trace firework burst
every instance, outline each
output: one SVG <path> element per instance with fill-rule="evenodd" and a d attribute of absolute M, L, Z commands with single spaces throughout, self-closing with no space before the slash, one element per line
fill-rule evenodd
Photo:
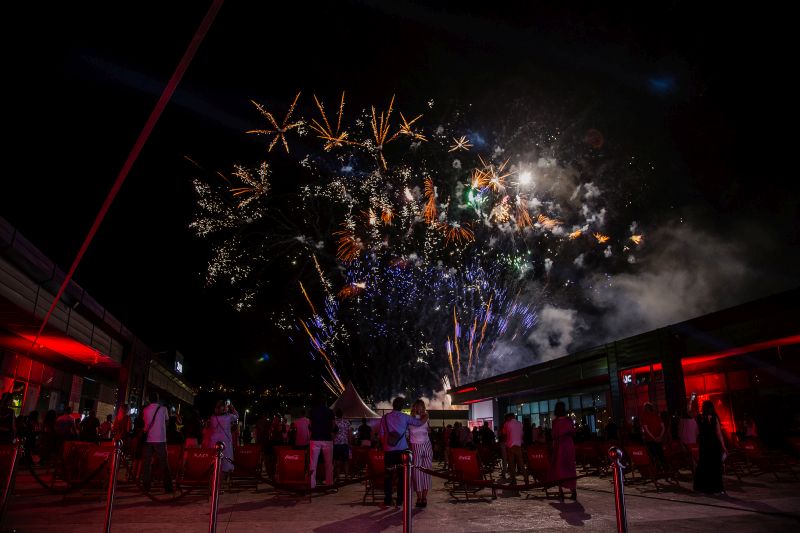
<path fill-rule="evenodd" d="M 282 143 L 288 155 L 289 149 L 285 134 L 291 130 L 297 128 L 303 124 L 303 121 L 291 122 L 291 118 L 301 93 L 298 92 L 287 113 L 282 123 L 279 125 L 273 115 L 269 112 L 260 104 L 254 101 L 251 101 L 261 114 L 265 117 L 272 127 L 271 129 L 266 129 L 248 130 L 246 133 L 258 135 L 263 135 L 272 136 L 272 140 L 268 146 L 268 151 L 270 153 L 279 139 Z"/>

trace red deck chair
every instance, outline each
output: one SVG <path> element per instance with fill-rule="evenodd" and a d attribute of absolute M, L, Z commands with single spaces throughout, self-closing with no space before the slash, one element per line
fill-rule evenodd
<path fill-rule="evenodd" d="M 112 455 L 115 449 L 104 446 L 93 445 L 88 448 L 86 454 L 85 467 L 87 476 L 93 473 L 105 465 L 105 466 L 90 483 L 95 486 L 100 486 L 104 488 L 107 486 L 111 463 Z"/>
<path fill-rule="evenodd" d="M 184 461 L 184 450 L 182 445 L 167 445 L 167 461 L 171 476 L 173 480 L 176 479 Z M 154 454 L 152 461 L 152 479 L 159 481 L 163 481 L 163 473 L 157 459 Z"/>
<path fill-rule="evenodd" d="M 536 483 L 541 483 L 545 484 L 549 481 L 550 459 L 549 448 L 544 444 L 535 444 L 530 446 L 526 450 L 526 485 L 531 479 Z M 549 496 L 549 486 L 542 487 L 546 497 Z"/>
<path fill-rule="evenodd" d="M 65 441 L 63 445 L 62 462 L 61 468 L 54 472 L 54 477 L 59 476 L 68 482 L 77 482 L 85 478 L 87 474 L 86 461 L 89 450 L 94 444 L 82 441 Z"/>
<path fill-rule="evenodd" d="M 292 446 L 288 445 L 277 445 L 272 447 L 269 453 L 268 457 L 264 458 L 267 464 L 267 477 L 274 477 L 275 475 L 278 456 L 283 453 L 289 451 L 293 451 L 296 449 Z"/>
<path fill-rule="evenodd" d="M 798 479 L 797 473 L 792 468 L 787 459 L 782 453 L 765 450 L 758 439 L 750 438 L 742 442 L 740 450 L 744 453 L 746 461 L 750 468 L 750 474 L 754 473 L 752 467 L 755 466 L 758 470 L 757 475 L 764 473 L 771 473 L 775 476 L 776 480 L 780 480 L 779 473 L 785 473 L 791 475 L 794 479 Z"/>
<path fill-rule="evenodd" d="M 261 445 L 257 444 L 245 444 L 242 446 L 236 446 L 234 450 L 234 470 L 231 476 L 237 480 L 243 480 L 252 481 L 257 484 L 261 465 Z"/>
<path fill-rule="evenodd" d="M 14 474 L 11 471 L 11 465 L 17 451 L 17 445 L 3 444 L 0 447 L 0 483 L 5 483 L 9 476 Z M 13 490 L 13 478 L 11 481 L 9 495 L 10 495 Z M 0 501 L 0 509 L 4 509 L 5 502 Z"/>
<path fill-rule="evenodd" d="M 308 466 L 308 453 L 304 450 L 281 450 L 277 455 L 277 459 L 275 481 L 283 486 L 293 487 L 299 489 L 310 489 L 310 472 Z M 311 498 L 311 492 L 308 493 L 309 501 Z M 281 492 L 281 487 L 276 489 Z"/>
<path fill-rule="evenodd" d="M 651 459 L 648 450 L 644 445 L 628 444 L 626 448 L 628 460 L 629 460 L 631 476 L 631 482 L 635 482 L 635 472 L 639 472 L 641 481 L 648 480 L 653 482 L 657 492 L 661 490 L 658 484 L 658 469 Z"/>
<path fill-rule="evenodd" d="M 588 473 L 589 471 L 598 472 L 601 470 L 602 464 L 597 444 L 594 440 L 589 440 L 575 443 L 575 448 L 576 464 L 580 466 L 583 471 Z"/>
<path fill-rule="evenodd" d="M 482 482 L 487 481 L 486 476 L 481 466 L 477 450 L 459 449 L 455 449 L 451 451 L 451 461 L 453 474 L 456 478 L 455 486 L 450 491 L 451 496 L 455 497 L 456 493 L 464 492 L 466 500 L 469 501 L 469 493 L 475 494 L 485 486 Z M 496 490 L 492 486 L 492 498 L 496 500 Z M 488 481 L 493 481 L 490 473 Z"/>
<path fill-rule="evenodd" d="M 370 448 L 361 446 L 351 446 L 350 472 L 351 474 L 357 476 L 361 474 L 365 470 L 367 463 L 367 459 Z"/>
<path fill-rule="evenodd" d="M 211 488 L 211 482 L 216 452 L 216 448 L 194 448 L 186 450 L 182 467 L 183 468 L 179 468 L 177 478 L 178 486 L 187 486 L 192 487 L 205 486 L 210 496 Z"/>
<path fill-rule="evenodd" d="M 367 496 L 371 494 L 373 503 L 376 501 L 375 493 L 376 489 L 383 490 L 383 486 L 385 475 L 384 452 L 380 450 L 368 449 L 366 456 L 366 474 L 367 478 L 365 482 L 365 491 L 362 499 L 362 503 L 366 502 Z"/>

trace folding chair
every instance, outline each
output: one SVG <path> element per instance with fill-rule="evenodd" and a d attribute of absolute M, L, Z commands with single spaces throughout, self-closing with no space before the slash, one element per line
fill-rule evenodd
<path fill-rule="evenodd" d="M 211 481 L 216 453 L 216 448 L 195 448 L 186 450 L 182 467 L 178 469 L 177 484 L 180 488 L 184 486 L 192 487 L 205 486 L 207 489 L 207 495 L 210 496 L 211 492 Z"/>
<path fill-rule="evenodd" d="M 61 468 L 54 471 L 54 479 L 59 475 L 67 482 L 78 482 L 85 478 L 87 474 L 87 466 L 86 461 L 89 450 L 94 444 L 82 441 L 65 441 L 63 448 Z"/>
<path fill-rule="evenodd" d="M 776 480 L 780 480 L 779 473 L 785 473 L 790 475 L 796 480 L 798 476 L 785 456 L 781 452 L 768 451 L 763 448 L 759 440 L 754 438 L 750 438 L 742 443 L 740 450 L 743 452 L 751 474 L 753 474 L 753 465 L 758 469 L 757 475 L 764 473 L 771 473 L 775 476 Z"/>
<path fill-rule="evenodd" d="M 528 447 L 526 451 L 526 485 L 531 479 L 536 483 L 545 484 L 549 481 L 550 459 L 550 455 L 548 447 L 543 444 L 535 444 Z M 549 497 L 549 487 L 546 485 L 543 488 L 545 497 Z"/>
<path fill-rule="evenodd" d="M 629 444 L 626 448 L 628 460 L 629 460 L 631 476 L 631 483 L 635 482 L 635 472 L 639 472 L 641 481 L 648 480 L 653 482 L 657 492 L 661 490 L 658 484 L 658 471 L 656 466 L 653 462 L 646 447 L 643 445 Z"/>
<path fill-rule="evenodd" d="M 470 492 L 474 495 L 484 487 L 484 483 L 475 483 L 487 481 L 485 472 L 481 467 L 477 450 L 458 449 L 451 451 L 451 461 L 453 474 L 456 478 L 456 484 L 450 491 L 451 496 L 458 499 L 455 494 L 463 491 L 468 502 Z M 492 498 L 496 500 L 496 489 L 492 487 Z M 488 481 L 493 481 L 490 473 Z"/>
<path fill-rule="evenodd" d="M 275 479 L 276 483 L 284 486 L 302 489 L 310 489 L 310 477 L 311 473 L 308 467 L 308 453 L 304 450 L 281 450 L 277 455 L 277 459 Z M 276 491 L 283 492 L 280 487 L 276 487 Z M 308 491 L 308 497 L 311 501 L 311 493 Z"/>
<path fill-rule="evenodd" d="M 236 446 L 234 450 L 234 470 L 232 474 L 233 481 L 248 481 L 254 483 L 257 487 L 261 464 L 261 446 L 257 444 L 246 444 L 242 446 Z"/>
<path fill-rule="evenodd" d="M 4 483 L 8 480 L 9 491 L 7 495 L 8 498 L 13 490 L 14 474 L 11 470 L 11 467 L 16 455 L 18 447 L 12 444 L 2 444 L 0 447 L 0 483 Z M 0 509 L 5 509 L 5 502 L 0 500 Z"/>
<path fill-rule="evenodd" d="M 104 446 L 92 445 L 87 449 L 85 462 L 86 474 L 87 476 L 95 472 L 105 464 L 105 468 L 100 471 L 94 479 L 89 482 L 93 486 L 99 486 L 104 490 L 107 486 L 111 462 L 111 457 L 115 449 Z"/>
<path fill-rule="evenodd" d="M 361 446 L 353 446 L 351 449 L 350 467 L 349 469 L 352 476 L 359 476 L 365 470 L 367 463 L 367 459 L 370 448 Z"/>
<path fill-rule="evenodd" d="M 267 457 L 264 458 L 266 463 L 267 469 L 267 477 L 275 477 L 276 468 L 278 457 L 282 453 L 295 450 L 294 446 L 282 445 L 276 445 L 271 447 L 271 449 Z"/>
<path fill-rule="evenodd" d="M 182 445 L 167 445 L 167 462 L 170 474 L 174 481 L 177 477 L 178 473 L 182 466 L 184 458 L 184 451 Z M 152 480 L 163 481 L 163 473 L 157 458 L 154 454 L 151 465 Z"/>
<path fill-rule="evenodd" d="M 365 482 L 365 491 L 362 499 L 362 503 L 366 503 L 367 496 L 371 494 L 372 500 L 374 503 L 376 500 L 375 494 L 376 488 L 382 491 L 385 475 L 384 452 L 380 450 L 369 449 L 366 455 L 366 474 L 367 478 Z"/>

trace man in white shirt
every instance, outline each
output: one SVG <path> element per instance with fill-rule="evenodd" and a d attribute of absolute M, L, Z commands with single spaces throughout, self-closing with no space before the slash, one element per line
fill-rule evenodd
<path fill-rule="evenodd" d="M 167 458 L 166 439 L 166 429 L 168 418 L 167 409 L 160 404 L 158 392 L 150 391 L 149 396 L 150 403 L 142 412 L 142 416 L 145 426 L 146 439 L 143 452 L 144 470 L 142 483 L 145 490 L 149 492 L 151 484 L 152 457 L 154 452 L 158 460 L 162 473 L 165 491 L 170 493 L 174 491 Z"/>
<path fill-rule="evenodd" d="M 502 428 L 504 436 L 504 444 L 506 447 L 508 466 L 508 472 L 512 485 L 516 485 L 516 478 L 517 468 L 524 476 L 524 467 L 522 453 L 523 425 L 512 412 L 505 415 L 505 422 Z"/>

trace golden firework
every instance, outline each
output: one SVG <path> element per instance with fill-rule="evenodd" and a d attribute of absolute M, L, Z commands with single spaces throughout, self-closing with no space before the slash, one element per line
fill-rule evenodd
<path fill-rule="evenodd" d="M 448 152 L 452 152 L 461 150 L 468 151 L 473 146 L 470 142 L 466 136 L 462 136 L 459 138 L 453 138 L 454 144 L 450 146 Z"/>
<path fill-rule="evenodd" d="M 424 181 L 424 190 L 427 201 L 424 210 L 424 218 L 427 224 L 433 224 L 436 220 L 437 216 L 436 199 L 436 190 L 430 177 L 426 177 Z"/>
<path fill-rule="evenodd" d="M 470 242 L 475 240 L 474 233 L 469 227 L 463 226 L 457 222 L 451 223 L 443 223 L 438 225 L 438 229 L 442 232 L 445 238 L 445 246 L 449 245 L 451 241 L 457 244 L 460 244 L 464 242 Z"/>
<path fill-rule="evenodd" d="M 631 235 L 630 240 L 634 242 L 636 245 L 640 245 L 643 241 L 644 237 L 641 234 L 637 235 Z"/>
<path fill-rule="evenodd" d="M 268 180 L 270 172 L 267 162 L 262 162 L 257 171 L 257 176 L 253 176 L 250 170 L 240 166 L 236 166 L 234 170 L 233 175 L 243 182 L 244 186 L 240 187 L 232 187 L 230 190 L 234 197 L 248 196 L 239 202 L 238 207 L 242 208 L 254 200 L 268 193 L 270 189 L 270 184 Z"/>
<path fill-rule="evenodd" d="M 383 207 L 381 213 L 381 221 L 386 225 L 391 225 L 394 217 L 394 213 L 390 207 Z"/>
<path fill-rule="evenodd" d="M 537 218 L 537 222 L 542 226 L 551 231 L 555 226 L 562 224 L 562 222 L 556 219 L 550 218 L 543 214 L 539 214 Z"/>
<path fill-rule="evenodd" d="M 510 220 L 511 214 L 510 206 L 508 200 L 508 196 L 505 196 L 500 203 L 495 206 L 492 210 L 491 217 L 494 221 L 501 224 L 506 223 Z"/>
<path fill-rule="evenodd" d="M 265 109 L 261 104 L 251 100 L 251 101 L 272 126 L 272 129 L 253 130 L 249 130 L 245 133 L 261 135 L 274 135 L 268 149 L 268 153 L 272 150 L 277 141 L 281 140 L 288 155 L 289 152 L 288 145 L 286 141 L 285 134 L 289 131 L 298 127 L 303 124 L 303 121 L 291 122 L 290 121 L 298 100 L 301 93 L 298 92 L 285 117 L 282 123 L 279 125 L 272 114 Z"/>
<path fill-rule="evenodd" d="M 323 123 L 321 125 L 316 119 L 312 119 L 310 126 L 325 143 L 323 147 L 325 151 L 329 151 L 335 147 L 341 147 L 348 143 L 347 139 L 349 134 L 345 131 L 341 131 L 341 123 L 345 98 L 345 94 L 343 91 L 337 117 L 336 127 L 334 131 L 329 122 L 323 104 L 317 99 L 316 95 L 312 95 L 320 112 Z"/>
<path fill-rule="evenodd" d="M 406 135 L 410 137 L 415 140 L 426 142 L 427 138 L 423 135 L 412 130 L 412 127 L 415 122 L 420 119 L 424 115 L 419 115 L 411 121 L 407 121 L 401 111 L 400 115 L 402 122 L 400 126 L 399 134 Z"/>
<path fill-rule="evenodd" d="M 569 238 L 572 240 L 576 239 L 582 235 L 582 230 L 577 230 L 569 234 Z"/>
<path fill-rule="evenodd" d="M 518 228 L 521 229 L 528 227 L 532 225 L 532 219 L 528 211 L 527 203 L 527 199 L 522 195 L 518 195 L 516 201 L 516 223 Z"/>
<path fill-rule="evenodd" d="M 597 232 L 593 234 L 593 235 L 600 245 L 601 244 L 605 243 L 611 238 L 608 236 L 598 232 Z"/>
<path fill-rule="evenodd" d="M 477 175 L 473 173 L 473 181 L 476 178 L 481 187 L 490 187 L 495 193 L 505 189 L 505 178 L 511 175 L 511 172 L 505 170 L 509 160 L 506 160 L 497 166 L 493 163 L 487 163 L 479 155 L 479 159 L 483 167 Z"/>
<path fill-rule="evenodd" d="M 362 245 L 359 239 L 355 236 L 355 232 L 344 224 L 342 225 L 343 229 L 333 233 L 338 236 L 337 258 L 344 262 L 349 262 L 357 258 L 360 254 L 362 249 Z"/>
<path fill-rule="evenodd" d="M 375 144 L 379 154 L 379 159 L 384 169 L 387 168 L 387 163 L 383 154 L 383 149 L 386 144 L 396 139 L 400 132 L 399 131 L 390 136 L 389 134 L 390 126 L 390 117 L 393 110 L 393 105 L 395 97 L 394 94 L 390 101 L 387 111 L 377 114 L 374 106 L 372 106 L 372 114 L 371 125 Z"/>

